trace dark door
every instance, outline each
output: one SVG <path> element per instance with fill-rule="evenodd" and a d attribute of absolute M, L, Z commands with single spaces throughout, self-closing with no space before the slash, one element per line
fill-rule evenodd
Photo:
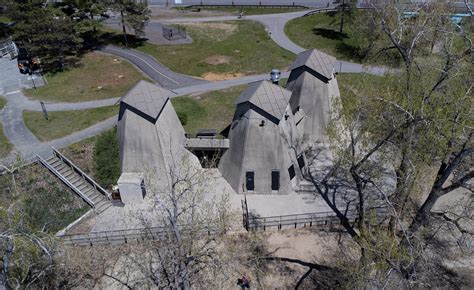
<path fill-rule="evenodd" d="M 272 171 L 271 176 L 271 189 L 274 190 L 279 190 L 280 184 L 280 172 L 278 171 Z"/>
<path fill-rule="evenodd" d="M 254 189 L 254 173 L 253 171 L 250 171 L 246 172 L 246 189 L 249 191 L 253 191 Z"/>

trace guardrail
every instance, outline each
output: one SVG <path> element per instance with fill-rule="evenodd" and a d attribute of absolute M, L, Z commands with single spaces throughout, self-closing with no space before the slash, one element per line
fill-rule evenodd
<path fill-rule="evenodd" d="M 298 5 L 294 2 L 290 4 L 262 4 L 261 2 L 254 4 L 240 4 L 236 3 L 226 4 L 204 4 L 204 2 L 201 2 L 201 3 L 190 5 L 185 6 L 185 8 L 204 8 L 208 7 L 223 8 L 280 8 L 284 9 L 285 8 L 306 9 L 309 7 L 301 5 Z"/>
<path fill-rule="evenodd" d="M 244 209 L 243 224 L 247 231 L 255 231 L 262 230 L 264 231 L 268 228 L 277 227 L 279 231 L 284 227 L 292 227 L 296 228 L 299 226 L 307 227 L 320 226 L 332 226 L 340 223 L 339 219 L 333 211 L 328 212 L 308 213 L 276 216 L 264 217 L 253 216 L 250 213 L 246 215 Z M 346 213 L 346 218 L 352 222 L 356 220 L 358 216 L 357 211 L 351 210 Z M 387 212 L 385 207 L 371 209 L 375 210 L 377 215 L 380 215 Z M 246 202 L 243 205 L 243 209 L 247 207 Z"/>
<path fill-rule="evenodd" d="M 95 204 L 94 203 L 90 198 L 85 195 L 75 186 L 68 180 L 58 171 L 47 162 L 41 156 L 37 155 L 36 154 L 36 159 L 49 170 L 55 175 L 64 183 L 69 187 L 85 201 L 93 208 L 95 208 Z"/>
<path fill-rule="evenodd" d="M 315 9 L 303 15 L 303 17 L 304 17 L 320 13 L 329 12 L 335 12 L 339 10 L 336 8 L 323 8 L 321 9 Z"/>
<path fill-rule="evenodd" d="M 55 148 L 53 146 L 53 154 L 63 161 L 66 165 L 70 166 L 72 170 L 73 170 L 80 175 L 86 181 L 94 187 L 94 189 L 106 197 L 107 199 L 112 200 L 111 195 L 108 191 L 103 188 L 91 178 L 72 162 Z"/>
<path fill-rule="evenodd" d="M 133 241 L 156 240 L 160 240 L 169 235 L 172 234 L 172 228 L 162 226 L 160 227 L 141 228 L 135 229 L 96 232 L 85 234 L 66 234 L 61 236 L 65 244 L 69 245 L 78 246 L 90 245 L 91 246 L 95 244 L 114 244 L 127 243 Z M 205 235 L 214 235 L 220 232 L 213 227 L 209 226 L 205 226 L 200 229 L 190 229 L 193 231 L 197 231 Z M 183 228 L 181 230 L 181 234 L 189 234 L 190 230 Z"/>

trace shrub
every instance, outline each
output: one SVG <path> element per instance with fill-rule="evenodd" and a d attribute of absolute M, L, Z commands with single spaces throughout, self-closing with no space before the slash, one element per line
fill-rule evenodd
<path fill-rule="evenodd" d="M 106 132 L 99 136 L 96 140 L 94 152 L 95 169 L 96 173 L 95 177 L 96 177 L 98 183 L 107 188 L 109 188 L 116 183 L 120 175 L 119 154 L 119 149 L 117 137 L 116 132 L 116 128 L 113 129 Z"/>
<path fill-rule="evenodd" d="M 183 112 L 178 112 L 177 114 L 180 121 L 183 126 L 187 125 L 188 117 L 187 113 Z"/>

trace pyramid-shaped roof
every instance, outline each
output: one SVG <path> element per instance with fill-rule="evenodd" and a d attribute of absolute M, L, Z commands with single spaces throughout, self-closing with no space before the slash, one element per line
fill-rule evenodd
<path fill-rule="evenodd" d="M 300 67 L 305 66 L 318 73 L 328 79 L 332 79 L 335 65 L 336 63 L 336 58 L 315 49 L 311 49 L 300 53 L 298 57 L 289 69 L 292 70 Z"/>
<path fill-rule="evenodd" d="M 291 92 L 277 85 L 273 84 L 268 81 L 261 81 L 250 84 L 247 90 L 243 92 L 235 103 L 238 104 L 249 102 L 275 117 L 280 120 L 283 116 L 291 96 Z"/>
<path fill-rule="evenodd" d="M 126 104 L 147 115 L 151 118 L 156 120 L 163 108 L 169 98 L 176 94 L 172 92 L 149 82 L 141 80 L 124 96 L 122 97 L 120 101 Z"/>

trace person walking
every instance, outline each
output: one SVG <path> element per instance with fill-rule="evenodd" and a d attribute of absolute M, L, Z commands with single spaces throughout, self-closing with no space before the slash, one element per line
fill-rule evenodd
<path fill-rule="evenodd" d="M 242 290 L 249 289 L 250 289 L 250 279 L 247 277 L 246 276 L 245 272 L 243 276 L 242 277 L 242 278 L 237 279 L 237 285 L 239 285 L 240 286 Z"/>

